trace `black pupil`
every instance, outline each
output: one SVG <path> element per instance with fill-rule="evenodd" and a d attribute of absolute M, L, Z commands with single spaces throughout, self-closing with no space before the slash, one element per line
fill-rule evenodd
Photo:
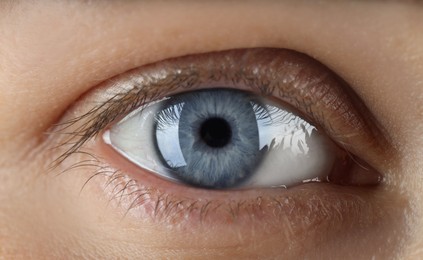
<path fill-rule="evenodd" d="M 219 148 L 223 147 L 229 143 L 231 139 L 232 135 L 231 127 L 227 121 L 221 118 L 210 118 L 202 123 L 200 131 L 200 135 L 203 141 L 209 146 L 215 148 Z"/>

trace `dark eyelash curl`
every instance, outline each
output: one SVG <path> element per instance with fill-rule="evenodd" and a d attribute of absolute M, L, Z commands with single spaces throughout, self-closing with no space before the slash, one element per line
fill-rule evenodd
<path fill-rule="evenodd" d="M 82 115 L 56 125 L 52 134 L 69 135 L 70 137 L 61 144 L 53 148 L 54 149 L 70 145 L 68 149 L 53 162 L 52 167 L 56 167 L 64 161 L 71 155 L 78 151 L 87 141 L 95 137 L 112 122 L 141 106 L 149 101 L 154 100 L 162 96 L 163 92 L 167 90 L 170 91 L 170 86 L 187 88 L 193 86 L 196 75 L 185 75 L 178 74 L 170 79 L 160 80 L 148 84 L 148 87 L 144 86 L 136 85 L 128 92 L 120 92 L 115 94 L 110 98 Z M 78 126 L 70 132 L 64 132 L 82 122 L 85 124 Z M 80 138 L 75 142 L 71 142 L 75 137 Z M 167 89 L 160 91 L 164 85 Z"/>

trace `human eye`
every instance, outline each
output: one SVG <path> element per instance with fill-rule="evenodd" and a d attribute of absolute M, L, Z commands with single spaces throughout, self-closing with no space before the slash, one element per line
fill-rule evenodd
<path fill-rule="evenodd" d="M 281 218 L 274 216 L 276 210 L 282 212 L 292 207 L 307 207 L 310 194 L 330 203 L 333 189 L 348 190 L 348 186 L 365 186 L 378 184 L 382 177 L 372 166 L 373 161 L 389 151 L 386 140 L 373 123 L 364 106 L 343 81 L 323 65 L 306 55 L 284 49 L 241 49 L 186 56 L 160 61 L 122 74 L 100 85 L 95 93 L 82 100 L 82 104 L 91 104 L 83 111 L 71 112 L 72 117 L 58 126 L 58 134 L 65 131 L 72 136 L 60 145 L 66 151 L 54 162 L 58 164 L 74 161 L 69 170 L 91 168 L 90 182 L 105 175 L 108 179 L 105 189 L 114 198 L 119 198 L 119 207 L 123 207 L 129 215 L 149 217 L 155 221 L 169 221 L 183 226 L 211 224 L 227 218 L 248 223 L 260 215 L 266 222 L 273 223 Z M 318 208 L 301 213 L 317 222 L 323 215 Z M 220 140 L 206 139 L 207 132 L 214 128 L 218 124 Z M 238 140 L 232 147 L 227 145 L 234 131 Z M 210 105 L 215 109 L 215 115 L 208 116 Z M 239 110 L 232 118 L 228 119 L 232 109 Z M 239 124 L 254 124 L 241 129 Z"/>
<path fill-rule="evenodd" d="M 113 125 L 104 134 L 105 141 L 121 155 L 142 168 L 172 181 L 210 189 L 253 187 L 286 187 L 307 182 L 328 182 L 362 185 L 376 184 L 381 176 L 369 167 L 352 161 L 354 157 L 338 146 L 325 134 L 324 127 L 317 127 L 317 121 L 328 129 L 328 125 L 349 127 L 348 131 L 331 129 L 339 139 L 352 134 L 361 136 L 369 123 L 361 119 L 349 97 L 344 94 L 346 87 L 328 69 L 304 55 L 287 50 L 257 49 L 253 50 L 238 50 L 198 55 L 161 62 L 172 66 L 157 66 L 163 73 L 162 78 L 144 79 L 155 75 L 155 70 L 144 73 L 142 69 L 132 73 L 130 84 L 138 85 L 140 89 L 145 89 L 159 81 L 172 86 L 178 94 L 169 96 L 162 92 L 163 100 L 147 102 Z M 325 95 L 331 95 L 332 100 L 324 105 Z M 347 120 L 342 120 L 344 113 L 351 113 Z M 181 89 L 181 85 L 186 84 L 187 77 L 190 85 Z M 307 117 L 299 116 L 299 109 Z M 353 178 L 361 180 L 353 183 Z M 311 125 L 306 118 L 311 118 Z"/>

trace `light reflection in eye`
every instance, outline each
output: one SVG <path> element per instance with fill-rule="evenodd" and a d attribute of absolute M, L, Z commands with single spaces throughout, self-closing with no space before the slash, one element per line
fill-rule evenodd
<path fill-rule="evenodd" d="M 291 110 L 264 98 L 242 91 L 227 89 L 212 89 L 208 90 L 194 91 L 172 96 L 164 100 L 147 105 L 123 119 L 106 132 L 107 142 L 126 158 L 141 167 L 171 180 L 199 187 L 218 189 L 223 188 L 291 186 L 306 181 L 327 179 L 336 160 L 336 154 L 333 143 L 324 135 L 320 135 L 316 128 Z"/>

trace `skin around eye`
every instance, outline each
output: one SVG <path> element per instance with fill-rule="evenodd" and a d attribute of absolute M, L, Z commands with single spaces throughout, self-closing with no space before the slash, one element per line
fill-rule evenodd
<path fill-rule="evenodd" d="M 23 256 L 65 258 L 69 257 L 104 258 L 224 258 L 318 258 L 353 259 L 374 257 L 388 259 L 404 247 L 408 256 L 421 252 L 421 234 L 420 165 L 421 143 L 419 137 L 421 119 L 419 96 L 421 88 L 421 11 L 418 7 L 374 1 L 217 1 L 203 1 L 194 4 L 166 1 L 107 1 L 100 5 L 95 1 L 43 1 L 31 2 L 19 1 L 18 8 L 11 8 L 2 15 L 1 43 L 2 131 L 0 254 Z M 125 76 L 146 76 L 146 67 L 134 74 L 126 73 L 116 83 L 114 91 L 104 91 L 113 84 L 96 85 L 104 80 L 139 66 L 178 56 L 219 50 L 260 46 L 289 48 L 304 52 L 326 64 L 350 84 L 376 116 L 385 134 L 397 145 L 398 157 L 384 156 L 385 152 L 377 153 L 378 140 L 369 146 L 361 141 L 366 134 L 339 132 L 351 147 L 347 147 L 362 159 L 383 172 L 387 178 L 383 185 L 371 188 L 316 184 L 303 185 L 287 190 L 265 189 L 236 192 L 202 192 L 189 188 L 183 189 L 136 169 L 100 144 L 98 131 L 84 132 L 86 141 L 51 173 L 44 165 L 68 150 L 64 147 L 55 147 L 70 138 L 79 142 L 79 137 L 67 133 L 78 134 L 77 127 L 86 124 L 99 130 L 111 125 L 137 106 L 186 90 L 177 89 L 173 92 L 156 94 L 132 107 L 121 99 L 121 113 L 105 104 L 115 94 L 125 93 Z M 98 113 L 82 119 L 57 136 L 44 134 L 55 123 L 67 122 L 103 104 L 112 117 L 99 116 L 96 125 L 89 123 Z M 336 130 L 350 130 L 337 113 L 326 113 L 322 121 L 336 121 Z M 79 195 L 81 186 L 92 177 Z"/>

